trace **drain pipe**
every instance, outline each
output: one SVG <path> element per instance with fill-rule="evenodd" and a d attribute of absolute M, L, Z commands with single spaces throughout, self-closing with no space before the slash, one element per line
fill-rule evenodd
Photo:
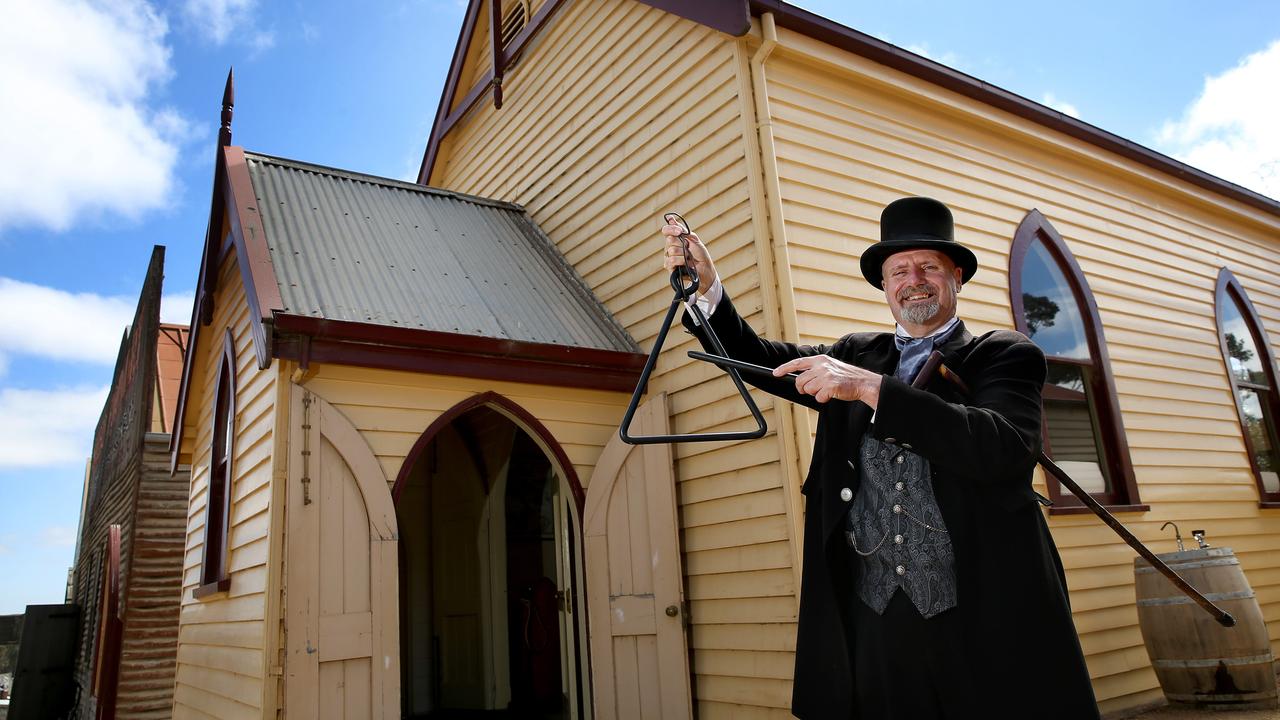
<path fill-rule="evenodd" d="M 786 250 L 779 181 L 763 68 L 764 63 L 778 43 L 773 13 L 765 13 L 761 19 L 763 42 L 751 58 L 747 59 L 745 39 L 735 45 L 746 152 L 748 185 L 755 247 L 759 259 L 758 272 L 766 334 L 798 342 L 793 292 Z M 802 567 L 803 499 L 799 491 L 802 480 L 801 468 L 806 467 L 812 454 L 810 425 L 806 409 L 775 399 L 774 410 L 783 452 L 781 463 L 785 473 L 784 504 L 789 526 L 790 548 L 795 590 L 798 597 Z"/>
<path fill-rule="evenodd" d="M 772 119 L 769 104 L 764 64 L 778 43 L 778 35 L 773 13 L 765 13 L 760 17 L 764 42 L 752 58 L 751 66 L 757 125 L 762 157 L 766 199 L 768 210 L 772 254 L 780 302 L 783 340 L 793 342 L 800 342 L 795 303 L 795 290 L 791 273 L 781 194 L 781 189 Z M 797 407 L 795 411 L 801 464 L 808 468 L 812 459 L 812 429 L 808 411 Z"/>

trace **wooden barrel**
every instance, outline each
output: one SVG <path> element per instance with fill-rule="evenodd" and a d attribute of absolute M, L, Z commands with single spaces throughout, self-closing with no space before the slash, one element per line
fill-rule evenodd
<path fill-rule="evenodd" d="M 1173 704 L 1192 704 L 1208 709 L 1277 708 L 1277 686 L 1267 629 L 1254 593 L 1231 549 L 1218 547 L 1163 554 L 1158 557 L 1214 603 L 1234 616 L 1237 625 L 1226 629 L 1141 557 L 1135 558 L 1135 578 L 1139 621 L 1146 648 L 1166 698 Z"/>

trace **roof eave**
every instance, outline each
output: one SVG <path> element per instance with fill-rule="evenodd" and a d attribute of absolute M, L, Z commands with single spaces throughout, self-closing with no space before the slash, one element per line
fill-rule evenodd
<path fill-rule="evenodd" d="M 777 25 L 884 65 L 1091 144 L 1151 168 L 1276 216 L 1280 216 L 1280 202 L 1210 174 L 1102 129 L 858 31 L 780 0 L 749 0 L 753 16 L 772 12 Z"/>
<path fill-rule="evenodd" d="M 187 352 L 184 362 L 170 446 L 170 473 L 176 472 L 184 430 L 191 375 L 200 339 L 199 327 L 212 323 L 213 295 L 217 289 L 218 270 L 224 257 L 224 238 L 230 234 L 250 311 L 250 329 L 259 368 L 268 368 L 272 357 L 270 321 L 272 312 L 283 306 L 243 149 L 237 146 L 223 146 L 218 149 L 209 222 L 195 297 Z M 229 221 L 224 228 L 222 220 L 224 213 Z"/>
<path fill-rule="evenodd" d="M 502 381 L 585 388 L 630 393 L 639 379 L 646 355 L 635 352 L 559 345 L 311 317 L 277 312 L 273 324 L 275 336 L 272 343 L 276 357 L 297 361 L 304 366 L 313 363 L 336 363 L 374 368 L 433 373 Z"/>

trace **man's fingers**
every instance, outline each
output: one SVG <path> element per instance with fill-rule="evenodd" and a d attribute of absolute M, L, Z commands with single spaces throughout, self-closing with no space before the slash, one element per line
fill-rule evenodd
<path fill-rule="evenodd" d="M 799 370 L 807 370 L 815 362 L 815 358 L 811 357 L 799 358 L 787 362 L 774 369 L 773 374 L 776 377 L 780 377 L 792 372 Z"/>

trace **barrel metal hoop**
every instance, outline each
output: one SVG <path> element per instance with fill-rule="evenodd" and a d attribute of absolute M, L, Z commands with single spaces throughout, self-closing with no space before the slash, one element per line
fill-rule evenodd
<path fill-rule="evenodd" d="M 1238 560 L 1234 557 L 1228 558 L 1218 558 L 1210 560 L 1196 561 L 1181 563 L 1169 563 L 1170 567 L 1178 571 L 1205 567 L 1222 566 L 1239 565 Z M 1146 574 L 1158 572 L 1156 569 L 1148 564 L 1144 564 L 1135 568 L 1135 574 Z"/>
<path fill-rule="evenodd" d="M 1259 655 L 1225 658 L 1174 660 L 1161 659 L 1153 661 L 1153 668 L 1209 668 L 1216 667 L 1220 664 L 1229 666 L 1262 664 L 1271 665 L 1273 658 L 1271 652 Z"/>
<path fill-rule="evenodd" d="M 1183 596 L 1160 598 L 1140 599 L 1136 602 L 1139 607 L 1190 604 L 1196 601 L 1191 598 Z M 1256 597 L 1252 589 L 1239 591 L 1220 593 L 1205 593 L 1204 597 L 1211 601 L 1234 600 L 1250 599 Z"/>

